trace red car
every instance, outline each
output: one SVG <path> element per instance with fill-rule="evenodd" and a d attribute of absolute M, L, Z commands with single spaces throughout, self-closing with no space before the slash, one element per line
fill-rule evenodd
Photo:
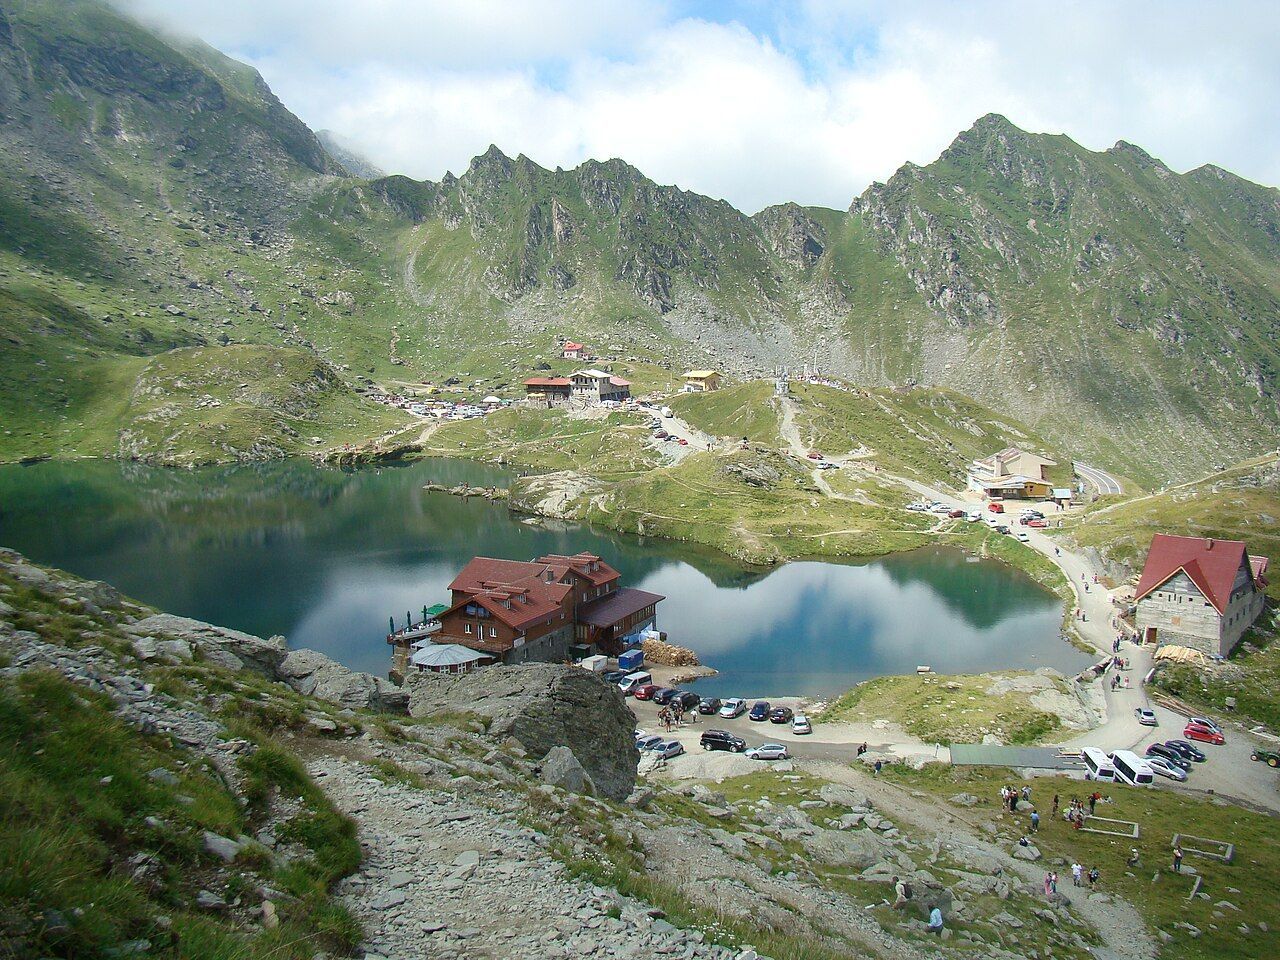
<path fill-rule="evenodd" d="M 684 438 L 680 438 L 678 441 L 679 445 L 686 446 L 688 445 L 688 440 Z"/>
<path fill-rule="evenodd" d="M 1225 743 L 1225 739 L 1222 733 L 1202 724 L 1189 723 L 1184 727 L 1183 735 L 1186 739 L 1221 745 Z"/>
<path fill-rule="evenodd" d="M 960 509 L 956 509 L 951 511 L 947 514 L 948 517 L 954 519 L 962 518 L 966 516 L 965 511 Z"/>
<path fill-rule="evenodd" d="M 993 513 L 998 514 L 1004 513 L 1004 508 L 1003 504 L 996 502 L 992 502 L 988 504 L 988 510 Z"/>
<path fill-rule="evenodd" d="M 1027 526 L 1033 528 L 1045 528 L 1048 526 L 1047 521 L 1040 519 L 1031 519 L 1026 524 Z"/>
<path fill-rule="evenodd" d="M 651 700 L 659 688 L 656 684 L 644 684 L 637 688 L 634 692 L 635 699 L 640 700 Z"/>

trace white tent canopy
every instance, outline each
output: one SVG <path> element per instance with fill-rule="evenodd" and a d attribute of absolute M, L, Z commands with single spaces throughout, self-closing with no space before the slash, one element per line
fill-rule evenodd
<path fill-rule="evenodd" d="M 427 668 L 457 666 L 472 663 L 484 659 L 484 655 L 461 645 L 428 643 L 419 648 L 411 655 L 410 662 L 414 666 Z"/>
<path fill-rule="evenodd" d="M 485 397 L 481 402 L 487 404 L 491 404 L 502 403 L 499 397 L 492 395 Z"/>

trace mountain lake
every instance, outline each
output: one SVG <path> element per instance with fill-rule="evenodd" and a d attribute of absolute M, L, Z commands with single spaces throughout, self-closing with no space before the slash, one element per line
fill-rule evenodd
<path fill-rule="evenodd" d="M 424 483 L 506 485 L 506 471 L 464 461 L 444 460 L 347 470 L 288 460 L 182 471 L 107 461 L 50 462 L 0 467 L 0 542 L 41 563 L 111 583 L 130 596 L 161 609 L 264 636 L 282 633 L 293 646 L 314 648 L 354 668 L 385 676 L 391 657 L 385 637 L 389 616 L 402 625 L 406 614 L 448 599 L 447 584 L 472 555 L 527 559 L 548 553 L 595 552 L 618 569 L 625 584 L 666 595 L 658 610 L 658 627 L 722 672 L 695 684 L 700 693 L 728 696 L 833 695 L 869 677 L 913 672 L 920 663 L 945 673 L 1049 667 L 1075 673 L 1093 659 L 1059 638 L 1062 603 L 1018 570 L 943 548 L 924 549 L 865 562 L 798 561 L 767 569 L 745 567 L 714 551 L 665 540 L 624 535 L 568 523 L 511 516 L 503 503 L 425 491 Z"/>

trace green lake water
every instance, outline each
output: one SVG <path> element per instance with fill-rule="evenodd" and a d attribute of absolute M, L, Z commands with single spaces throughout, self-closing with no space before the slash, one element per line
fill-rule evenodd
<path fill-rule="evenodd" d="M 111 583 L 135 598 L 171 612 L 263 635 L 284 634 L 293 645 L 315 648 L 355 668 L 385 674 L 390 660 L 384 637 L 389 619 L 447 599 L 446 584 L 472 555 L 528 559 L 544 553 L 597 552 L 621 571 L 625 584 L 664 594 L 658 622 L 674 642 L 691 647 L 722 676 L 697 682 L 696 690 L 719 695 L 833 694 L 872 676 L 912 672 L 919 663 L 945 673 L 1048 666 L 1075 672 L 1091 659 L 1059 639 L 1060 602 L 1022 574 L 992 561 L 973 562 L 954 550 L 927 549 L 864 563 L 795 562 L 769 570 L 743 567 L 716 553 L 662 540 L 627 536 L 559 522 L 525 522 L 509 515 L 503 504 L 423 491 L 423 483 L 505 484 L 504 472 L 458 460 L 343 471 L 298 460 L 182 471 L 107 462 L 57 462 L 0 467 L 0 541 L 37 561 Z"/>

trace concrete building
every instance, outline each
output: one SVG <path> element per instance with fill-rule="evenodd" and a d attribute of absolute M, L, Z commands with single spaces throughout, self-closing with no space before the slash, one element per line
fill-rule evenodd
<path fill-rule="evenodd" d="M 685 390 L 691 392 L 710 392 L 718 389 L 720 385 L 720 376 L 718 372 L 710 370 L 692 370 L 684 373 L 685 385 Z"/>
<path fill-rule="evenodd" d="M 1264 608 L 1268 558 L 1248 555 L 1244 542 L 1155 534 L 1135 594 L 1136 610 L 1135 623 L 1144 642 L 1187 646 L 1212 656 L 1227 656 Z"/>
<path fill-rule="evenodd" d="M 583 361 L 590 359 L 589 351 L 583 344 L 571 341 L 567 341 L 563 346 L 562 351 L 562 357 L 566 359 L 571 359 Z"/>
<path fill-rule="evenodd" d="M 570 377 L 570 393 L 571 399 L 597 403 L 604 401 L 624 401 L 630 398 L 630 382 L 624 379 L 618 378 L 599 370 L 588 369 L 575 372 Z"/>
<path fill-rule="evenodd" d="M 1007 448 L 986 458 L 974 461 L 970 466 L 968 474 L 968 488 L 991 498 L 1044 499 L 1051 495 L 1053 486 L 1047 475 L 1047 469 L 1058 465 L 1056 461 L 1015 448 Z"/>

